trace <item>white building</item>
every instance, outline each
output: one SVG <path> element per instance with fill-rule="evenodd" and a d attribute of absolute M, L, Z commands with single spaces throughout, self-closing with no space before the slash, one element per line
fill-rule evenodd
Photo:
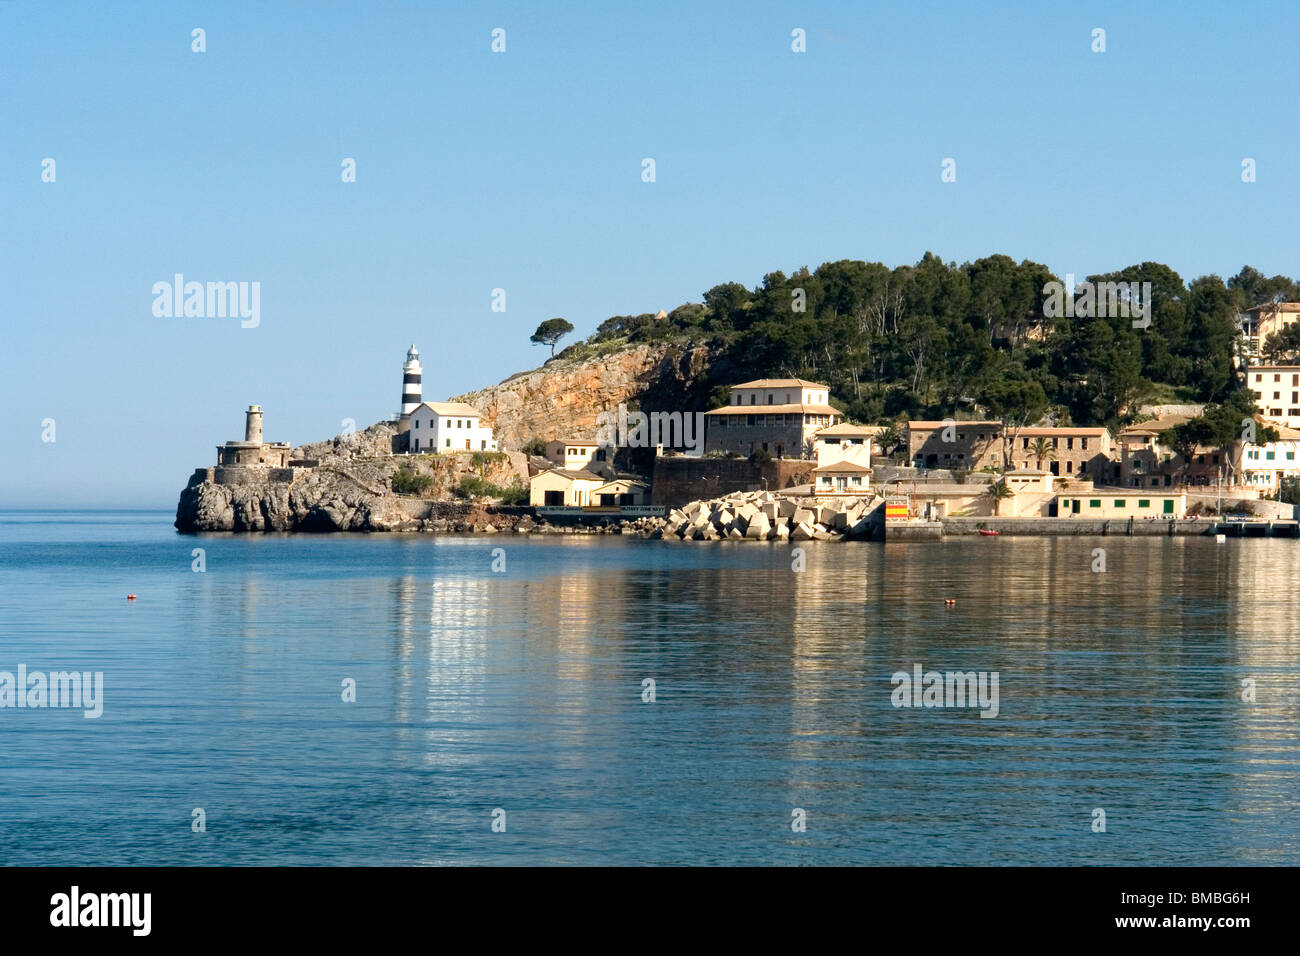
<path fill-rule="evenodd" d="M 1283 478 L 1300 477 L 1300 431 L 1281 425 L 1273 425 L 1279 433 L 1279 441 L 1260 445 L 1243 442 L 1240 461 L 1240 484 L 1257 491 L 1263 496 L 1270 496 L 1278 493 Z"/>
<path fill-rule="evenodd" d="M 842 461 L 854 462 L 867 468 L 871 467 L 872 442 L 880 430 L 879 426 L 867 426 L 848 423 L 842 423 L 822 429 L 816 433 L 814 440 L 818 468 Z"/>
<path fill-rule="evenodd" d="M 473 451 L 495 451 L 499 448 L 490 428 L 482 425 L 480 413 L 468 404 L 456 402 L 423 402 L 411 411 L 410 452 L 415 453 L 447 453 Z"/>

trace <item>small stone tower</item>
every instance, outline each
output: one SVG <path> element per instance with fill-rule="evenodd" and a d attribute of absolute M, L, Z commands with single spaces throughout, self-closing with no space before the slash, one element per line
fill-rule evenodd
<path fill-rule="evenodd" d="M 262 422 L 263 414 L 260 405 L 250 405 L 246 412 L 245 442 L 261 444 L 263 440 L 263 431 Z"/>
<path fill-rule="evenodd" d="M 401 414 L 401 419 L 405 421 L 422 402 L 422 366 L 420 362 L 418 349 L 412 344 L 408 351 L 403 369 L 403 384 Z"/>

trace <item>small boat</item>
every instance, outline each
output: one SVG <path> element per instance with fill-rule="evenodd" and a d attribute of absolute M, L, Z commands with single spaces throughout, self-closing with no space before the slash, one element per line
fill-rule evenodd
<path fill-rule="evenodd" d="M 978 534 L 985 536 L 997 536 L 1001 533 L 996 530 L 982 529 L 978 529 Z"/>

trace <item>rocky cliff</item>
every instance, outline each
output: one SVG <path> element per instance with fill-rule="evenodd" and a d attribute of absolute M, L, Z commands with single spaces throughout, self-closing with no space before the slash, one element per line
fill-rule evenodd
<path fill-rule="evenodd" d="M 317 467 L 306 469 L 198 469 L 180 495 L 175 526 L 183 532 L 356 531 L 420 531 L 422 521 L 412 516 L 411 503 L 453 500 L 456 487 L 468 476 L 504 488 L 527 480 L 526 458 L 522 453 L 394 456 L 389 452 L 393 429 L 381 423 L 363 431 L 294 449 L 292 459 L 317 459 Z M 428 481 L 419 497 L 394 494 L 393 478 L 400 470 Z M 290 472 L 293 480 L 271 480 Z"/>
<path fill-rule="evenodd" d="M 411 498 L 394 494 L 393 477 L 401 469 L 428 480 L 419 498 L 449 502 L 463 479 L 472 476 L 503 489 L 528 480 L 527 462 L 519 450 L 528 440 L 596 435 L 598 413 L 623 403 L 646 410 L 680 411 L 703 407 L 700 390 L 709 357 L 702 347 L 641 345 L 593 355 L 586 345 L 588 358 L 557 357 L 540 369 L 514 376 L 498 385 L 452 399 L 475 405 L 493 428 L 504 454 L 392 455 L 394 428 L 383 422 L 361 431 L 294 448 L 290 459 L 318 461 L 312 469 L 199 469 L 181 494 L 175 526 L 183 532 L 226 531 L 387 531 L 423 529 L 431 519 L 412 518 Z"/>
<path fill-rule="evenodd" d="M 548 440 L 575 437 L 594 437 L 598 426 L 596 417 L 603 410 L 616 410 L 620 402 L 647 410 L 673 411 L 694 408 L 701 398 L 694 393 L 709 362 L 708 351 L 701 347 L 646 344 L 577 361 L 565 361 L 562 356 L 533 371 L 514 376 L 497 385 L 453 398 L 479 408 L 503 448 L 517 449 L 534 437 Z"/>

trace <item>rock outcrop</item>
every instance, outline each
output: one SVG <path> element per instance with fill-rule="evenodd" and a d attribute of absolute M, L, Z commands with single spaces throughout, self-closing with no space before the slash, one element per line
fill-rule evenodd
<path fill-rule="evenodd" d="M 565 362 L 559 357 L 540 369 L 515 376 L 497 385 L 451 399 L 471 404 L 481 412 L 503 448 L 519 448 L 535 436 L 547 440 L 595 436 L 598 426 L 596 418 L 601 411 L 616 409 L 619 404 L 671 411 L 697 407 L 699 397 L 691 394 L 709 363 L 705 348 L 645 344 L 576 362 Z"/>
<path fill-rule="evenodd" d="M 211 469 L 198 469 L 180 496 L 175 526 L 183 532 L 358 531 L 362 532 L 415 531 L 432 527 L 430 518 L 418 516 L 433 502 L 454 500 L 456 487 L 468 476 L 504 489 L 527 479 L 526 457 L 520 453 L 471 453 L 440 455 L 373 455 L 393 433 L 388 425 L 376 425 L 362 432 L 296 448 L 293 461 L 310 457 L 319 463 L 308 469 L 275 469 L 252 467 L 224 470 L 228 474 L 218 475 Z M 427 484 L 419 497 L 397 495 L 392 482 L 399 471 L 424 480 Z M 274 480 L 287 472 L 293 475 L 292 480 Z"/>

